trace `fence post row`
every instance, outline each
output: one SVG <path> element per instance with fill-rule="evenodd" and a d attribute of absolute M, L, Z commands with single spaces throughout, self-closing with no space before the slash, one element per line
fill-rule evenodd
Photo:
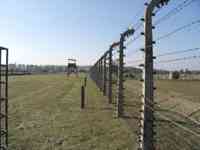
<path fill-rule="evenodd" d="M 155 7 L 160 7 L 168 4 L 169 0 L 151 0 L 149 4 L 146 4 L 147 6 L 145 13 L 144 26 L 145 30 L 144 34 L 145 38 L 145 48 L 141 49 L 145 54 L 145 58 L 144 63 L 140 66 L 144 66 L 143 71 L 143 89 L 142 102 L 143 104 L 141 112 L 140 131 L 140 137 L 139 141 L 140 143 L 139 150 L 154 150 L 154 134 L 153 130 L 154 122 L 153 110 L 154 104 L 154 95 L 153 72 L 153 59 L 156 57 L 153 57 L 153 48 L 152 25 L 152 18 Z M 125 39 L 134 33 L 134 29 L 128 29 L 127 31 L 121 34 L 120 41 L 118 44 L 114 44 L 110 46 L 110 48 L 108 52 L 109 56 L 109 73 L 108 78 L 109 89 L 108 87 L 109 93 L 108 92 L 109 99 L 109 103 L 113 102 L 112 101 L 112 79 L 113 67 L 112 52 L 114 47 L 119 44 L 120 46 L 119 53 L 117 87 L 117 116 L 119 117 L 123 116 L 123 107 L 124 95 L 123 91 L 124 87 L 123 83 L 124 79 L 123 80 L 124 66 L 124 48 L 125 50 L 124 43 Z M 93 73 L 93 78 L 96 82 L 100 89 L 105 92 L 106 74 L 106 56 L 100 58 L 93 70 L 93 71 L 98 73 L 97 74 Z M 103 61 L 104 58 L 104 62 Z M 104 67 L 103 66 L 104 63 Z"/>
<path fill-rule="evenodd" d="M 142 102 L 143 104 L 141 112 L 141 122 L 140 126 L 141 128 L 140 135 L 141 133 L 140 140 L 140 150 L 153 150 L 155 149 L 154 142 L 154 133 L 153 129 L 154 125 L 154 98 L 154 89 L 155 89 L 153 81 L 153 59 L 156 57 L 153 57 L 153 45 L 155 42 L 153 41 L 152 30 L 152 19 L 154 8 L 162 6 L 168 3 L 169 0 L 152 0 L 147 6 L 145 13 L 144 23 L 145 33 L 145 47 L 144 51 L 145 55 L 143 74 L 143 80 L 142 78 L 143 84 L 143 89 Z"/>

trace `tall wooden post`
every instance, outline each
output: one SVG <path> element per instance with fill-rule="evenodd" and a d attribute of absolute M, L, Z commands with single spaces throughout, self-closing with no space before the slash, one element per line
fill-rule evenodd
<path fill-rule="evenodd" d="M 84 109 L 85 107 L 85 86 L 81 86 L 81 109 Z"/>

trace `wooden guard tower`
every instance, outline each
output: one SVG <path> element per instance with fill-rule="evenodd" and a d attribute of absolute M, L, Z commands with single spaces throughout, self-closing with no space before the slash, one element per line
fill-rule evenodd
<path fill-rule="evenodd" d="M 67 73 L 68 76 L 73 73 L 77 75 L 78 74 L 78 70 L 77 63 L 76 64 L 77 60 L 75 59 L 68 59 Z"/>

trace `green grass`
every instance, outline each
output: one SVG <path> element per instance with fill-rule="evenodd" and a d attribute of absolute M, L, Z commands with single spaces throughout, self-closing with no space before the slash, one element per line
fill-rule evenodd
<path fill-rule="evenodd" d="M 138 118 L 140 115 L 139 111 L 141 106 L 141 93 L 142 87 L 140 82 L 135 80 L 127 80 L 125 83 L 125 102 L 124 107 L 125 113 L 125 117 L 117 120 L 115 107 L 116 103 L 116 97 L 114 96 L 113 104 L 109 105 L 108 100 L 99 90 L 93 82 L 89 79 L 86 91 L 86 108 L 83 110 L 80 109 L 80 88 L 83 82 L 83 76 L 77 77 L 73 76 L 68 78 L 64 75 L 36 75 L 32 76 L 9 77 L 9 135 L 10 149 L 17 150 L 137 150 L 138 143 L 137 141 L 138 137 L 135 133 L 139 131 Z M 200 127 L 195 125 L 188 117 L 196 121 L 200 121 L 200 81 L 174 81 L 162 80 L 155 83 L 157 87 L 155 94 L 155 101 L 159 104 L 155 108 L 156 125 L 155 130 L 157 134 L 155 139 L 157 140 L 156 145 L 158 150 L 199 150 L 200 144 L 200 138 L 193 134 L 171 123 L 160 116 L 164 116 L 183 127 L 200 135 Z M 114 88 L 113 93 L 116 93 L 116 88 Z"/>
<path fill-rule="evenodd" d="M 123 119 L 116 119 L 114 116 L 114 112 L 113 107 L 107 104 L 107 99 L 103 97 L 92 81 L 89 81 L 86 91 L 87 100 L 86 109 L 81 111 L 80 106 L 80 87 L 83 80 L 82 77 L 72 77 L 68 78 L 64 75 L 37 75 L 31 76 L 10 77 L 9 82 L 9 143 L 10 149 L 17 150 L 108 150 L 126 150 L 134 148 L 133 134 L 129 130 L 126 123 Z"/>
<path fill-rule="evenodd" d="M 155 92 L 155 102 L 157 102 L 157 105 L 155 105 L 155 128 L 156 136 L 155 134 L 156 145 L 157 149 L 162 150 L 178 150 L 182 149 L 187 150 L 199 150 L 200 144 L 200 125 L 197 126 L 197 122 L 200 122 L 200 91 L 199 93 L 200 85 L 200 81 L 195 81 L 163 80 L 154 82 L 157 88 Z M 139 111 L 141 107 L 141 100 L 140 96 L 142 93 L 142 87 L 141 82 L 134 80 L 128 80 L 125 84 L 126 89 L 125 90 L 125 114 L 130 117 L 127 121 L 133 131 L 138 131 L 139 127 L 134 125 L 137 124 L 138 126 L 138 116 L 140 115 Z M 174 123 L 178 124 L 179 126 L 175 125 Z M 196 133 L 194 134 L 190 132 Z"/>

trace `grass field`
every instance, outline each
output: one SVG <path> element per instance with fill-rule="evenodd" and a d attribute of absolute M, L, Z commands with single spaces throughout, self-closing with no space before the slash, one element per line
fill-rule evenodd
<path fill-rule="evenodd" d="M 125 116 L 121 119 L 115 118 L 115 100 L 113 105 L 108 105 L 108 101 L 97 88 L 93 82 L 89 79 L 86 91 L 87 102 L 86 109 L 80 110 L 80 87 L 83 81 L 83 77 L 67 77 L 63 75 L 37 75 L 31 76 L 10 77 L 9 82 L 9 133 L 10 149 L 17 150 L 136 150 L 138 145 L 136 132 L 138 132 L 138 123 L 139 111 L 141 104 L 141 83 L 134 80 L 128 80 L 125 84 Z M 155 101 L 158 103 L 155 108 L 157 114 L 155 114 L 156 118 L 157 144 L 158 150 L 199 150 L 200 144 L 200 128 L 194 122 L 200 121 L 200 81 L 156 81 L 158 89 L 155 95 Z M 163 116 L 181 125 L 178 127 L 165 118 Z M 192 121 L 186 117 L 192 118 Z M 195 136 L 191 131 L 197 134 Z"/>
<path fill-rule="evenodd" d="M 155 103 L 156 101 L 155 108 L 155 132 L 156 132 L 155 136 L 156 146 L 158 150 L 178 150 L 182 149 L 187 150 L 200 150 L 200 91 L 199 93 L 200 85 L 200 81 L 161 80 L 155 82 L 157 89 L 155 93 Z M 125 91 L 125 108 L 127 119 L 128 124 L 132 127 L 131 129 L 136 132 L 139 130 L 139 126 L 134 126 L 139 124 L 138 118 L 140 115 L 139 111 L 141 107 L 141 100 L 140 96 L 142 93 L 141 88 L 142 90 L 142 84 L 138 81 L 132 80 L 128 80 L 125 85 L 126 86 Z"/>
<path fill-rule="evenodd" d="M 116 119 L 114 116 L 114 112 L 111 106 L 107 105 L 107 99 L 101 95 L 101 94 L 94 84 L 90 81 L 88 82 L 87 95 L 87 102 L 85 111 L 80 109 L 80 88 L 82 81 L 82 77 L 72 77 L 68 78 L 63 75 L 37 75 L 31 76 L 10 77 L 9 82 L 9 133 L 10 149 L 15 150 L 91 150 L 118 150 L 116 149 L 122 150 L 131 149 L 134 145 L 132 134 L 123 119 Z"/>

